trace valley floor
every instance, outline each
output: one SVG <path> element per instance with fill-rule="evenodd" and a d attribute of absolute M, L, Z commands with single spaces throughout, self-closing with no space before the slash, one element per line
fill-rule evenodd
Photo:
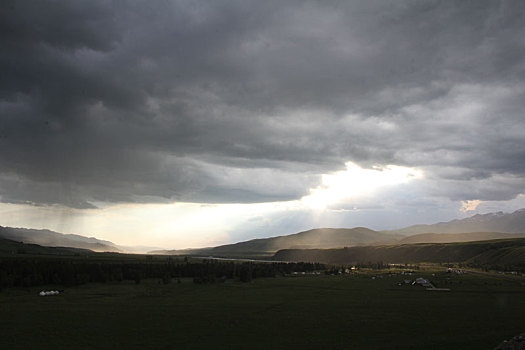
<path fill-rule="evenodd" d="M 433 271 L 417 271 L 411 276 L 381 274 L 371 271 L 355 275 L 312 275 L 258 279 L 250 283 L 231 281 L 222 284 L 196 285 L 190 280 L 164 285 L 155 280 L 147 280 L 138 285 L 128 282 L 109 284 L 91 284 L 70 288 L 60 295 L 41 297 L 37 293 L 44 288 L 12 288 L 0 292 L 0 349 L 52 348 L 56 349 L 135 348 L 170 349 L 471 349 L 493 349 L 501 342 L 525 331 L 525 287 L 522 282 L 471 274 L 459 275 Z M 405 283 L 406 279 L 414 280 L 422 276 L 440 288 L 451 288 L 449 292 L 431 292 L 421 286 Z"/>

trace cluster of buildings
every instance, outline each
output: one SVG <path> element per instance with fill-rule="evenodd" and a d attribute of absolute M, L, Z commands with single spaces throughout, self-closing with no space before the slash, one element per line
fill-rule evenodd
<path fill-rule="evenodd" d="M 450 291 L 450 289 L 448 288 L 436 288 L 430 281 L 425 278 L 421 277 L 419 277 L 414 280 L 405 279 L 403 282 L 398 282 L 398 286 L 404 285 L 402 284 L 409 285 L 419 285 L 426 288 L 426 290 L 433 291 Z"/>

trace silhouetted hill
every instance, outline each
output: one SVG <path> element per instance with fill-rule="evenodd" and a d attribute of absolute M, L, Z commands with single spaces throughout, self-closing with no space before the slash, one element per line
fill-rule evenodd
<path fill-rule="evenodd" d="M 525 238 L 525 234 L 517 234 L 494 232 L 471 232 L 469 233 L 426 233 L 413 235 L 401 239 L 396 243 L 401 244 L 430 243 L 443 243 L 466 242 L 490 240 L 501 239 Z"/>
<path fill-rule="evenodd" d="M 208 248 L 198 249 L 174 250 L 164 250 L 151 252 L 159 254 L 185 255 L 206 254 L 204 255 L 226 256 L 266 255 L 271 254 L 281 249 L 292 248 L 330 248 L 361 245 L 367 245 L 379 243 L 385 244 L 387 242 L 394 243 L 400 236 L 380 232 L 361 227 L 351 229 L 343 228 L 326 228 L 314 229 L 294 234 L 261 239 L 256 239 L 248 241 Z"/>
<path fill-rule="evenodd" d="M 508 264 L 521 265 L 525 264 L 525 239 L 514 239 L 475 242 L 438 244 L 412 244 L 381 246 L 365 246 L 336 249 L 310 249 L 304 250 L 292 249 L 280 250 L 273 256 L 273 260 L 286 261 L 318 262 L 336 264 L 352 264 L 373 262 L 396 263 L 412 263 L 431 262 L 435 263 L 458 262 L 474 262 L 482 264 L 496 264 L 503 265 Z"/>
<path fill-rule="evenodd" d="M 381 232 L 409 235 L 424 233 L 452 233 L 475 232 L 493 232 L 516 233 L 525 233 L 525 209 L 521 209 L 511 213 L 506 213 L 500 212 L 484 214 L 479 214 L 463 219 L 458 219 L 447 222 L 443 222 L 429 225 L 416 225 L 396 230 L 387 230 Z"/>
<path fill-rule="evenodd" d="M 43 246 L 54 247 L 68 247 L 86 249 L 101 252 L 105 251 L 118 252 L 123 251 L 113 243 L 109 241 L 100 240 L 93 237 L 88 237 L 72 234 L 63 234 L 48 230 L 41 230 L 5 227 L 0 226 L 0 238 L 3 238 L 20 242 L 36 244 Z"/>
<path fill-rule="evenodd" d="M 93 251 L 85 249 L 78 248 L 62 247 L 48 247 L 42 246 L 35 244 L 24 243 L 2 238 L 0 238 L 0 256 L 4 256 L 6 255 L 10 256 L 15 255 L 73 255 L 81 253 L 82 254 L 92 254 Z"/>

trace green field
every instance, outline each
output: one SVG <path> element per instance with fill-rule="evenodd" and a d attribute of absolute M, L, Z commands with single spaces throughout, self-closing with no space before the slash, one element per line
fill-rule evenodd
<path fill-rule="evenodd" d="M 408 276 L 398 275 L 372 279 L 373 272 L 357 275 L 329 276 L 325 275 L 269 278 L 258 279 L 248 284 L 230 280 L 223 284 L 196 285 L 190 280 L 164 285 L 155 280 L 146 280 L 138 285 L 128 282 L 105 284 L 90 284 L 68 288 L 62 295 L 41 297 L 37 293 L 44 288 L 9 288 L 0 292 L 0 349 L 24 348 L 147 348 L 170 349 L 486 349 L 492 349 L 502 341 L 525 331 L 525 287 L 523 282 L 470 274 L 453 275 L 440 272 L 434 276 L 428 271 Z M 450 292 L 426 291 L 424 287 L 407 285 L 397 286 L 398 282 L 419 276 L 428 277 L 438 287 L 452 288 Z"/>

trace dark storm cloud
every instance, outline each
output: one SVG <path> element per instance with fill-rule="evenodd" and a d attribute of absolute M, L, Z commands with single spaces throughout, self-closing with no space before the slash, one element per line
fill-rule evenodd
<path fill-rule="evenodd" d="M 257 202 L 299 198 L 318 184 L 320 174 L 343 168 L 346 161 L 353 161 L 365 166 L 391 164 L 421 167 L 428 177 L 430 192 L 456 200 L 512 198 L 523 190 L 525 172 L 524 73 L 525 6 L 520 2 L 460 1 L 353 2 L 341 4 L 310 2 L 117 2 L 5 1 L 0 6 L 1 73 L 0 98 L 0 191 L 2 201 L 89 207 L 93 201 L 142 201 Z"/>

